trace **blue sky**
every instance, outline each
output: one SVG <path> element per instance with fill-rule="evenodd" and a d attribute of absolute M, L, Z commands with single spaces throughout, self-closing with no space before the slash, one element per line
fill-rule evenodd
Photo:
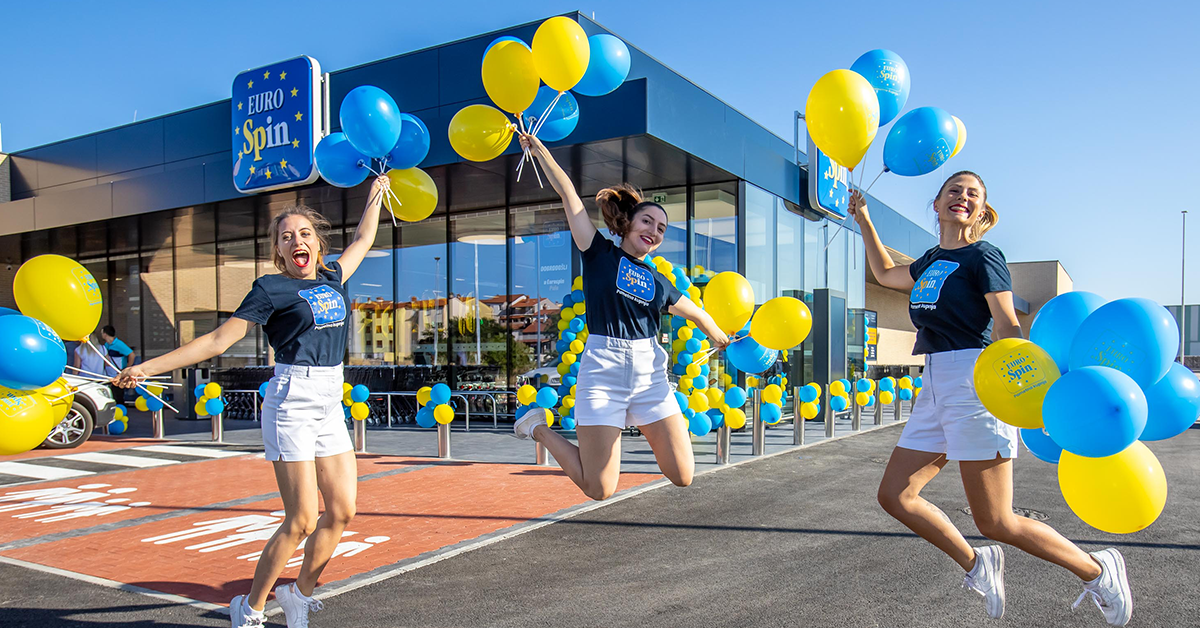
<path fill-rule="evenodd" d="M 1187 302 L 1200 303 L 1200 212 L 1188 187 L 1200 164 L 1195 152 L 1200 126 L 1193 110 L 1200 98 L 1195 61 L 1200 55 L 1194 28 L 1200 21 L 1200 2 L 1010 2 L 1006 3 L 792 2 L 722 3 L 575 2 L 505 3 L 472 1 L 343 5 L 296 0 L 285 5 L 220 2 L 7 3 L 0 10 L 6 61 L 0 73 L 0 121 L 5 149 L 17 150 L 134 121 L 229 97 L 230 81 L 240 70 L 302 54 L 313 55 L 330 71 L 572 10 L 584 12 L 784 138 L 792 137 L 792 111 L 802 108 L 810 86 L 827 70 L 848 67 L 861 52 L 880 47 L 896 50 L 911 68 L 912 90 L 907 107 L 937 105 L 962 118 L 969 132 L 966 147 L 945 169 L 973 169 L 983 176 L 1002 221 L 989 237 L 1013 261 L 1060 259 L 1077 287 L 1111 298 L 1140 295 L 1168 304 L 1178 303 L 1180 278 L 1180 210 L 1192 209 Z M 932 173 L 916 179 L 885 175 L 871 192 L 926 228 L 934 227 L 929 203 L 942 179 Z M 879 171 L 884 128 L 865 161 L 868 177 Z"/>

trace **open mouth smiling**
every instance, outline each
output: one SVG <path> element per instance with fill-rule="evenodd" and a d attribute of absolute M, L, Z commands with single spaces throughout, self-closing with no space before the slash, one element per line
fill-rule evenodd
<path fill-rule="evenodd" d="M 308 251 L 300 249 L 297 250 L 292 253 L 292 260 L 298 268 L 306 268 L 310 262 L 310 255 Z"/>

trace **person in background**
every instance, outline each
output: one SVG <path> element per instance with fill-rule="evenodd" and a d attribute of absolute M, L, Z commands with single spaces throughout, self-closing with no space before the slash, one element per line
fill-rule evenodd
<path fill-rule="evenodd" d="M 102 329 L 100 335 L 103 350 L 111 363 L 115 365 L 117 370 L 108 365 L 103 372 L 110 377 L 117 375 L 119 371 L 126 368 L 134 363 L 136 356 L 133 350 L 124 342 L 117 337 L 115 327 L 111 325 L 105 325 Z M 124 390 L 115 384 L 111 386 L 114 398 L 118 404 L 124 403 Z"/>
<path fill-rule="evenodd" d="M 104 361 L 100 354 L 94 346 L 96 344 L 103 344 L 93 339 L 93 345 L 85 342 L 76 343 L 72 360 L 72 366 L 88 374 L 95 375 L 103 375 L 109 372 L 106 369 Z"/>

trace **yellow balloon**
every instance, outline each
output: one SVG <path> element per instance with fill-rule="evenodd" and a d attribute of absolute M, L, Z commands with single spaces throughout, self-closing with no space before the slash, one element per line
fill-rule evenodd
<path fill-rule="evenodd" d="M 202 417 L 209 416 L 208 412 L 206 408 L 206 404 L 204 400 L 198 400 L 194 406 L 194 412 L 198 417 Z"/>
<path fill-rule="evenodd" d="M 574 311 L 577 316 L 581 315 L 586 313 L 586 304 L 583 302 L 573 304 L 571 309 Z"/>
<path fill-rule="evenodd" d="M 148 406 L 147 401 L 145 397 L 139 396 L 135 401 L 135 408 L 141 411 L 148 411 Z"/>
<path fill-rule="evenodd" d="M 347 382 L 343 382 L 343 392 L 344 394 L 348 394 L 352 391 L 353 386 Z"/>
<path fill-rule="evenodd" d="M 685 366 L 685 372 L 688 377 L 696 377 L 700 375 L 701 369 L 699 365 L 692 363 Z"/>
<path fill-rule="evenodd" d="M 551 410 L 547 409 L 543 409 L 546 419 L 546 423 L 548 427 L 553 427 L 555 419 L 554 414 Z"/>
<path fill-rule="evenodd" d="M 894 393 L 887 391 L 881 391 L 880 396 L 879 403 L 886 405 L 893 403 L 895 399 Z"/>
<path fill-rule="evenodd" d="M 698 307 L 703 307 L 700 301 L 701 297 L 701 294 L 698 287 L 693 284 L 692 286 L 689 286 L 686 292 L 689 297 L 689 299 L 696 303 Z"/>
<path fill-rule="evenodd" d="M 1103 531 L 1116 534 L 1126 534 L 1144 529 L 1156 520 L 1164 508 L 1167 496 L 1167 484 L 1163 469 L 1156 457 L 1144 443 L 1136 441 L 1129 447 L 1116 455 L 1100 458 L 1089 458 L 1063 451 L 1058 466 L 1059 485 L 1066 502 L 1075 514 L 1088 525 Z"/>
<path fill-rule="evenodd" d="M 578 359 L 576 354 L 572 353 L 567 353 L 562 356 L 562 362 L 568 366 L 575 363 Z"/>
<path fill-rule="evenodd" d="M 723 391 L 714 387 L 708 388 L 706 394 L 709 401 L 710 408 L 719 408 L 723 403 L 724 395 Z"/>
<path fill-rule="evenodd" d="M 569 90 L 577 84 L 587 70 L 590 58 L 590 46 L 587 35 L 578 23 L 564 16 L 557 16 L 549 19 L 542 23 L 535 33 L 532 45 L 532 54 L 537 73 L 546 84 L 556 91 L 563 92 Z"/>
<path fill-rule="evenodd" d="M 728 334 L 741 330 L 750 319 L 754 312 L 755 299 L 752 287 L 746 278 L 735 272 L 723 272 L 716 275 L 706 286 L 704 296 L 707 303 L 706 311 L 710 314 L 720 329 Z"/>
<path fill-rule="evenodd" d="M 865 406 L 868 404 L 871 397 L 868 392 L 858 392 L 855 397 L 856 403 L 860 406 Z"/>
<path fill-rule="evenodd" d="M 748 375 L 746 379 L 747 379 L 747 385 L 751 387 L 757 387 L 759 381 L 757 377 Z"/>
<path fill-rule="evenodd" d="M 911 389 L 913 386 L 911 377 L 906 376 L 899 379 L 895 384 L 901 389 Z"/>
<path fill-rule="evenodd" d="M 681 380 L 678 386 L 678 390 L 686 395 L 690 395 L 694 388 L 694 386 L 692 382 L 692 378 L 685 378 Z"/>
<path fill-rule="evenodd" d="M 437 423 L 442 424 L 449 424 L 454 418 L 454 410 L 447 404 L 436 405 L 434 409 L 434 417 Z"/>
<path fill-rule="evenodd" d="M 567 375 L 570 369 L 570 365 L 564 361 L 560 362 L 557 368 L 558 373 L 563 376 Z"/>
<path fill-rule="evenodd" d="M 204 393 L 204 396 L 213 399 L 220 397 L 222 393 L 222 387 L 218 384 L 214 382 L 207 383 L 203 389 Z"/>
<path fill-rule="evenodd" d="M 774 404 L 780 404 L 782 397 L 782 388 L 776 384 L 770 384 L 764 388 L 761 395 L 763 401 Z"/>
<path fill-rule="evenodd" d="M 42 394 L 51 406 L 51 426 L 56 426 L 65 418 L 72 406 L 75 391 L 64 378 L 60 378 L 49 385 L 37 390 L 38 393 Z"/>
<path fill-rule="evenodd" d="M 572 290 L 582 290 L 582 276 L 578 276 L 573 279 L 572 284 Z"/>
<path fill-rule="evenodd" d="M 564 320 L 560 319 L 556 325 L 559 331 L 566 331 L 569 325 L 568 321 Z"/>
<path fill-rule="evenodd" d="M 386 173 L 391 182 L 391 190 L 395 197 L 385 194 L 384 199 L 385 206 L 398 219 L 408 222 L 416 222 L 426 219 L 435 211 L 438 201 L 438 190 L 434 180 L 424 171 L 416 167 L 402 170 L 393 169 Z"/>
<path fill-rule="evenodd" d="M 746 422 L 746 417 L 744 411 L 739 408 L 730 408 L 724 415 L 724 422 L 731 429 L 739 429 L 745 426 Z"/>
<path fill-rule="evenodd" d="M 694 332 L 691 328 L 687 327 L 681 327 L 678 331 L 678 338 L 686 342 L 693 337 Z"/>
<path fill-rule="evenodd" d="M 578 354 L 584 352 L 585 346 L 583 342 L 577 339 L 570 342 L 569 347 L 571 352 Z"/>
<path fill-rule="evenodd" d="M 480 104 L 474 104 L 465 107 L 453 116 L 448 129 L 449 140 L 454 151 L 467 160 L 481 162 L 490 160 L 502 154 L 512 141 L 513 127 L 504 113 L 496 108 Z"/>
<path fill-rule="evenodd" d="M 343 398 L 343 404 L 347 407 L 352 406 L 354 402 L 350 395 L 345 395 Z M 205 399 L 208 400 L 207 396 Z"/>
<path fill-rule="evenodd" d="M 958 154 L 965 144 L 967 132 L 966 131 L 965 126 L 961 120 L 955 116 L 952 117 L 956 124 L 958 132 L 957 141 L 955 146 L 951 154 L 951 158 Z"/>
<path fill-rule="evenodd" d="M 684 350 L 686 346 L 686 340 L 682 338 L 678 338 L 672 342 L 672 353 L 676 355 Z"/>
<path fill-rule="evenodd" d="M 845 395 L 847 391 L 846 391 L 845 387 L 842 382 L 839 380 L 830 384 L 829 388 L 830 394 L 835 395 Z"/>
<path fill-rule="evenodd" d="M 811 314 L 807 306 L 801 301 L 792 297 L 776 297 L 764 303 L 752 317 L 750 332 L 755 341 L 767 348 L 779 350 L 788 350 L 802 343 L 809 334 L 812 324 Z"/>
<path fill-rule="evenodd" d="M 821 387 L 814 382 L 807 384 L 806 386 L 812 389 L 816 392 L 818 399 L 822 392 Z"/>
<path fill-rule="evenodd" d="M 39 391 L 19 391 L 0 386 L 0 455 L 11 455 L 25 452 L 37 447 L 47 438 L 57 422 L 52 420 L 52 412 L 51 405 Z"/>
<path fill-rule="evenodd" d="M 416 394 L 417 401 L 420 407 L 424 407 L 429 403 L 431 396 L 431 387 L 425 386 L 419 389 Z M 533 388 L 527 385 L 521 389 L 526 388 Z"/>
<path fill-rule="evenodd" d="M 708 410 L 710 406 L 708 398 L 704 392 L 698 390 L 691 393 L 688 404 L 689 408 L 697 412 L 703 412 Z"/>
<path fill-rule="evenodd" d="M 827 73 L 815 83 L 808 96 L 805 111 L 805 120 L 809 134 L 818 148 L 834 161 L 851 170 L 862 160 L 878 131 L 879 111 L 878 98 L 872 86 L 864 77 L 850 70 L 838 69 Z"/>
<path fill-rule="evenodd" d="M 356 402 L 350 406 L 352 418 L 360 421 L 366 419 L 369 415 L 369 407 L 366 403 L 360 402 Z"/>
<path fill-rule="evenodd" d="M 64 341 L 80 341 L 96 330 L 102 312 L 102 296 L 98 284 L 90 272 L 76 261 L 59 255 L 40 255 L 27 261 L 18 268 L 13 284 L 13 292 L 17 306 L 24 315 L 41 320 L 57 333 Z"/>
<path fill-rule="evenodd" d="M 574 398 L 570 396 L 565 396 L 562 402 L 562 406 L 568 409 L 572 408 L 575 404 Z"/>
<path fill-rule="evenodd" d="M 531 385 L 524 385 L 518 389 L 517 394 L 518 402 L 522 405 L 532 405 L 536 399 L 537 389 Z"/>
<path fill-rule="evenodd" d="M 573 309 L 569 308 L 561 310 L 561 319 L 569 322 L 571 320 L 575 318 L 576 314 Z"/>
<path fill-rule="evenodd" d="M 974 384 L 978 398 L 997 419 L 1020 428 L 1042 428 L 1043 424 L 1041 409 L 1044 398 L 1051 386 L 1061 375 L 1055 362 L 1046 351 L 1031 341 L 1019 338 L 1006 338 L 990 344 L 978 357 L 974 367 Z"/>
<path fill-rule="evenodd" d="M 148 384 L 144 386 L 146 391 L 153 395 L 161 396 L 166 387 Z"/>
<path fill-rule="evenodd" d="M 819 407 L 817 403 L 813 402 L 806 402 L 801 404 L 801 416 L 806 420 L 813 420 L 819 413 Z"/>
<path fill-rule="evenodd" d="M 533 61 L 532 50 L 523 42 L 506 40 L 497 43 L 488 50 L 483 60 L 481 72 L 484 88 L 488 95 L 499 108 L 511 113 L 520 114 L 531 105 L 536 97 L 540 83 Z"/>

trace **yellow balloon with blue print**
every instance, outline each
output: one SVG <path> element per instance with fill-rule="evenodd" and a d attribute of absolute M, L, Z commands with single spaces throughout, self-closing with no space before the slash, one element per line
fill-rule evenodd
<path fill-rule="evenodd" d="M 1045 397 L 1051 386 L 1060 376 L 1060 372 L 1053 358 L 1043 349 L 1031 341 L 1020 338 L 1006 338 L 993 343 L 986 348 L 977 359 L 974 367 L 973 378 L 977 396 L 990 413 L 1001 421 L 1020 428 L 1029 429 L 1043 427 L 1042 406 Z"/>

